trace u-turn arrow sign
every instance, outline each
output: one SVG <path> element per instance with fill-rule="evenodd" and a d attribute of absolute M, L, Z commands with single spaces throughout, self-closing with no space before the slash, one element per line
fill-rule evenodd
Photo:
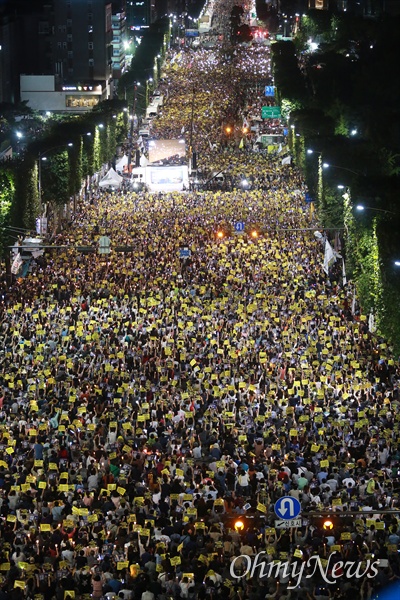
<path fill-rule="evenodd" d="M 285 496 L 278 499 L 275 504 L 274 509 L 275 513 L 277 517 L 284 520 L 288 520 L 296 518 L 300 514 L 301 510 L 301 505 L 299 501 L 295 498 L 290 496 Z"/>

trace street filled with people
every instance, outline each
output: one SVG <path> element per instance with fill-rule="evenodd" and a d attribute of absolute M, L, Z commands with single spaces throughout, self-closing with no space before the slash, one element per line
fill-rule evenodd
<path fill-rule="evenodd" d="M 242 74 L 270 83 L 268 47 L 239 48 L 230 63 L 222 48 L 170 51 L 165 67 L 165 106 L 153 125 L 155 139 L 185 136 L 188 145 L 198 151 L 198 167 L 208 177 L 219 172 L 232 176 L 230 188 L 161 193 L 91 190 L 89 198 L 79 205 L 70 226 L 51 240 L 54 247 L 36 259 L 33 271 L 4 291 L 0 312 L 0 600 L 92 598 L 149 600 L 177 598 L 247 600 L 278 599 L 373 598 L 375 593 L 400 579 L 400 528 L 399 363 L 388 342 L 370 331 L 368 317 L 358 304 L 353 284 L 343 278 L 341 258 L 324 271 L 324 248 L 315 215 L 306 202 L 301 172 L 278 152 L 254 152 L 255 132 L 243 132 L 243 123 L 264 104 L 262 86 L 241 87 Z M 280 530 L 273 505 L 284 495 L 300 501 L 300 524 Z M 278 565 L 273 573 L 250 572 L 249 565 L 260 553 L 263 566 Z M 111 253 L 98 254 L 98 239 L 106 234 L 111 242 Z M 296 581 L 282 565 L 304 567 L 303 576 Z M 342 568 L 347 561 L 361 567 L 350 574 Z M 307 561 L 319 556 L 320 570 Z M 81 247 L 93 247 L 96 252 L 82 253 Z"/>

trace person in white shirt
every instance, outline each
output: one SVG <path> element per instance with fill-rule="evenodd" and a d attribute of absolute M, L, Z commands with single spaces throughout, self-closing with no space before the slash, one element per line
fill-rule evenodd
<path fill-rule="evenodd" d="M 351 483 L 351 487 L 354 487 L 356 483 L 354 479 L 351 477 L 346 477 L 342 482 L 343 486 L 347 488 L 349 483 Z M 329 486 L 329 482 L 327 482 L 328 484 Z"/>
<path fill-rule="evenodd" d="M 188 577 L 184 577 L 180 583 L 179 585 L 180 589 L 180 597 L 183 598 L 188 598 L 189 596 L 189 592 L 191 588 L 194 588 L 194 582 L 190 579 Z"/>

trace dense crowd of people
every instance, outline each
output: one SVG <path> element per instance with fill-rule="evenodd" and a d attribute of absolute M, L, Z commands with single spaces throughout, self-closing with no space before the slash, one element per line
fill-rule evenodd
<path fill-rule="evenodd" d="M 304 199 L 305 186 L 297 168 L 249 150 L 206 151 L 209 133 L 231 102 L 232 85 L 214 51 L 200 50 L 172 62 L 168 102 L 156 124 L 156 135 L 170 137 L 189 127 L 192 101 L 187 72 L 199 86 L 195 102 L 204 107 L 204 123 L 195 122 L 196 143 L 204 148 L 203 163 L 206 173 L 225 171 L 252 179 L 251 189 L 158 194 L 96 191 L 79 208 L 70 227 L 52 241 L 58 247 L 37 259 L 33 272 L 3 292 L 0 322 L 0 600 L 92 598 L 131 600 L 164 600 L 175 598 L 247 600 L 278 599 L 372 598 L 374 593 L 400 578 L 400 530 L 399 363 L 386 342 L 369 331 L 368 320 L 356 302 L 352 285 L 343 283 L 341 262 L 331 267 L 328 277 L 322 268 L 324 247 L 314 234 L 315 224 Z M 330 574 L 328 580 L 308 565 L 297 586 L 279 565 L 274 574 L 250 573 L 246 566 L 260 552 L 266 566 L 281 560 L 300 566 L 317 555 Z M 301 525 L 288 530 L 275 528 L 274 503 L 286 494 L 301 502 Z M 102 234 L 111 239 L 111 254 L 80 253 L 76 247 L 96 247 Z M 343 574 L 338 561 L 360 562 L 365 576 Z M 258 101 L 247 96 L 234 118 L 240 123 L 244 108 Z M 364 567 L 372 558 L 381 561 L 376 574 Z M 245 232 L 234 234 L 237 221 L 245 222 Z"/>

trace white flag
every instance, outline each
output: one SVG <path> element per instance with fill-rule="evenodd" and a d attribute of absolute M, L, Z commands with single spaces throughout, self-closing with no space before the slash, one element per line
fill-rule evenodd
<path fill-rule="evenodd" d="M 342 269 L 343 285 L 344 287 L 347 283 L 347 279 L 345 265 L 344 259 L 342 257 Z"/>
<path fill-rule="evenodd" d="M 18 274 L 19 271 L 23 263 L 20 253 L 18 253 L 15 257 L 12 264 L 11 269 L 11 273 L 15 275 Z"/>
<path fill-rule="evenodd" d="M 183 125 L 181 129 L 181 133 L 182 135 L 185 131 L 185 127 Z"/>
<path fill-rule="evenodd" d="M 282 144 L 283 143 L 280 143 L 278 149 L 278 154 L 282 152 L 282 147 L 283 149 Z"/>
<path fill-rule="evenodd" d="M 375 318 L 373 312 L 371 312 L 369 316 L 369 325 L 368 323 L 369 330 L 372 334 L 373 333 L 376 331 Z"/>
<path fill-rule="evenodd" d="M 331 245 L 327 239 L 325 242 L 325 248 L 324 259 L 323 268 L 326 274 L 328 275 L 329 273 L 329 269 L 332 265 L 336 261 L 335 254 Z"/>
<path fill-rule="evenodd" d="M 291 163 L 291 157 L 290 155 L 282 159 L 281 164 L 284 165 L 290 165 Z"/>
<path fill-rule="evenodd" d="M 352 315 L 354 315 L 356 310 L 356 297 L 355 288 L 353 291 L 352 307 L 351 308 Z"/>

